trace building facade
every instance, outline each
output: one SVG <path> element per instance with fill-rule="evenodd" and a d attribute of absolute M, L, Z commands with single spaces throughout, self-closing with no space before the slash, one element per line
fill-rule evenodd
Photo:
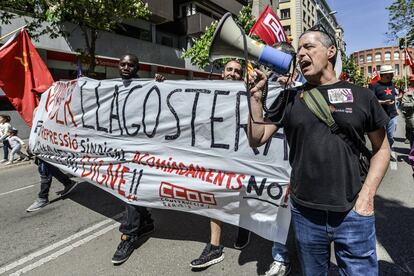
<path fill-rule="evenodd" d="M 343 30 L 338 23 L 334 14 L 325 0 L 279 0 L 279 4 L 278 15 L 282 24 L 294 47 L 297 48 L 299 38 L 302 33 L 318 23 L 323 25 L 325 29 L 333 35 L 336 39 L 340 50 L 345 54 L 346 46 L 343 36 Z"/>
<path fill-rule="evenodd" d="M 351 56 L 355 62 L 366 77 L 371 77 L 372 71 L 374 67 L 379 74 L 381 65 L 392 65 L 394 69 L 396 78 L 400 79 L 404 78 L 405 74 L 410 75 L 412 74 L 411 69 L 409 69 L 409 66 L 404 66 L 405 55 L 403 50 L 396 46 L 388 46 L 384 47 L 362 50 L 357 52 L 353 52 Z M 409 48 L 409 52 L 412 54 L 413 48 Z"/>

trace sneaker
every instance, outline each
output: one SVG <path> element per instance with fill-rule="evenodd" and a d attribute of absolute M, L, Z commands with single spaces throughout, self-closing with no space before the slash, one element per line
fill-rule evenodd
<path fill-rule="evenodd" d="M 390 157 L 390 161 L 395 162 L 397 161 L 396 158 L 391 155 Z"/>
<path fill-rule="evenodd" d="M 410 144 L 410 140 L 409 139 L 405 139 L 404 142 L 404 144 Z"/>
<path fill-rule="evenodd" d="M 26 209 L 27 212 L 33 212 L 38 210 L 44 207 L 49 204 L 49 203 L 48 199 L 46 199 L 38 198 L 35 202 Z"/>
<path fill-rule="evenodd" d="M 24 158 L 20 157 L 15 160 L 17 161 L 23 161 Z"/>
<path fill-rule="evenodd" d="M 68 195 L 78 184 L 79 183 L 71 180 L 69 184 L 65 185 L 64 189 L 61 191 L 56 192 L 57 195 L 60 195 L 60 197 L 64 197 Z"/>
<path fill-rule="evenodd" d="M 155 227 L 152 220 L 148 223 L 146 223 L 139 228 L 138 231 L 137 235 L 131 236 L 130 236 L 123 234 L 121 237 L 121 241 L 117 248 L 117 249 L 112 258 L 112 263 L 117 265 L 122 263 L 126 261 L 130 256 L 135 249 L 136 243 L 139 239 L 155 231 Z"/>
<path fill-rule="evenodd" d="M 193 268 L 202 268 L 207 267 L 220 262 L 224 259 L 223 246 L 221 245 L 217 246 L 211 245 L 209 242 L 205 247 L 199 258 L 195 259 L 196 260 L 191 261 L 190 266 Z"/>
<path fill-rule="evenodd" d="M 234 244 L 234 248 L 240 250 L 244 248 L 249 244 L 250 238 L 250 231 L 239 227 L 238 231 L 238 235 L 236 240 Z"/>
<path fill-rule="evenodd" d="M 13 164 L 13 161 L 9 161 L 5 163 L 5 165 L 9 165 Z"/>
<path fill-rule="evenodd" d="M 269 270 L 265 272 L 265 276 L 284 276 L 289 274 L 291 269 L 291 267 L 290 263 L 284 263 L 276 261 L 274 261 L 270 266 Z"/>
<path fill-rule="evenodd" d="M 21 161 L 29 161 L 30 159 L 30 157 L 26 157 Z"/>
<path fill-rule="evenodd" d="M 112 258 L 112 263 L 115 264 L 120 264 L 126 261 L 130 256 L 135 249 L 135 244 L 137 240 L 137 236 L 130 236 L 123 234 L 121 237 L 121 241 L 118 246 L 117 249 Z"/>
<path fill-rule="evenodd" d="M 0 159 L 0 163 L 4 163 L 8 161 L 7 159 L 2 159 L 1 161 Z"/>

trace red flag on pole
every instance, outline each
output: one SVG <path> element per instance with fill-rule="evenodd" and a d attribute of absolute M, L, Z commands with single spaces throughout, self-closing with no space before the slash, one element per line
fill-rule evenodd
<path fill-rule="evenodd" d="M 33 112 L 38 103 L 35 94 L 30 90 L 42 86 L 51 86 L 53 79 L 48 69 L 33 45 L 29 36 L 26 30 L 22 29 L 4 44 L 0 49 L 0 87 L 4 92 L 14 107 L 20 114 L 26 123 L 31 127 Z"/>
<path fill-rule="evenodd" d="M 371 80 L 371 84 L 373 84 L 380 80 L 381 78 L 377 71 L 375 67 L 372 69 Z"/>
<path fill-rule="evenodd" d="M 404 49 L 404 57 L 405 55 L 404 60 L 405 58 L 404 62 L 404 65 L 409 65 L 413 70 L 414 72 L 414 63 L 413 59 L 411 55 L 407 49 Z"/>
<path fill-rule="evenodd" d="M 250 31 L 251 34 L 255 34 L 267 44 L 271 46 L 278 42 L 289 42 L 288 38 L 282 25 L 273 11 L 268 5 L 258 19 Z"/>

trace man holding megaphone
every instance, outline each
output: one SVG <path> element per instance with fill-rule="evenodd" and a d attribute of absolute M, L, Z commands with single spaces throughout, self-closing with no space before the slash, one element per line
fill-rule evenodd
<path fill-rule="evenodd" d="M 384 127 L 388 121 L 387 116 L 370 90 L 337 79 L 334 68 L 337 51 L 335 40 L 320 24 L 300 35 L 297 57 L 301 70 L 307 82 L 304 86 L 282 92 L 270 108 L 276 112 L 263 116 L 262 97 L 267 79 L 264 73 L 258 70 L 249 73 L 251 111 L 248 128 L 249 145 L 256 147 L 263 145 L 279 128 L 283 127 L 290 147 L 289 161 L 292 167 L 290 190 L 292 217 L 298 248 L 299 258 L 304 275 L 328 275 L 330 261 L 330 243 L 334 242 L 335 254 L 339 268 L 344 275 L 378 275 L 375 243 L 374 195 L 389 165 L 390 150 Z M 360 168 L 364 137 L 366 133 L 372 145 L 372 157 L 366 173 Z M 313 101 L 319 113 L 310 107 L 309 99 Z M 320 117 L 321 112 L 325 117 Z M 327 124 L 328 118 L 331 123 Z"/>

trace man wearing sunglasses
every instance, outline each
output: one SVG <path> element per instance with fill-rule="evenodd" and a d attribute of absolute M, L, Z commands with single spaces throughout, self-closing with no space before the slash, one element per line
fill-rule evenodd
<path fill-rule="evenodd" d="M 384 128 L 389 119 L 371 90 L 337 79 L 334 68 L 337 50 L 335 41 L 331 35 L 326 32 L 322 26 L 318 26 L 303 33 L 299 40 L 297 58 L 302 72 L 307 82 L 304 86 L 294 89 L 289 93 L 283 91 L 272 106 L 279 111 L 267 116 L 263 116 L 262 95 L 267 76 L 257 70 L 249 76 L 254 85 L 251 91 L 251 115 L 248 131 L 250 145 L 256 147 L 264 144 L 278 128 L 283 127 L 290 147 L 289 161 L 292 167 L 290 183 L 290 195 L 292 211 L 292 221 L 295 231 L 300 262 L 304 275 L 328 275 L 330 263 L 330 244 L 334 243 L 335 256 L 341 275 L 378 275 L 378 265 L 376 255 L 374 204 L 375 193 L 388 167 L 390 151 Z M 363 140 L 366 133 L 371 142 L 373 153 L 369 170 L 364 181 L 359 168 L 359 157 L 339 135 L 338 130 L 331 129 L 310 110 L 303 100 L 303 96 L 314 88 L 318 89 L 330 108 L 333 117 L 341 133 L 345 133 L 352 140 L 356 139 L 356 135 Z M 254 122 L 263 122 L 269 124 L 258 124 Z"/>

